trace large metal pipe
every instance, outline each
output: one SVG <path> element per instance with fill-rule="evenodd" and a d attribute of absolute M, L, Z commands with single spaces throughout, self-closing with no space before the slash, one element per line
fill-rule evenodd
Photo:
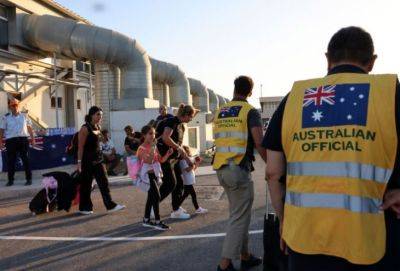
<path fill-rule="evenodd" d="M 170 102 L 171 106 L 178 107 L 182 103 L 188 104 L 192 104 L 192 99 L 191 101 L 189 82 L 184 72 L 176 65 L 166 62 L 150 58 L 150 62 L 152 67 L 152 76 L 153 80 L 157 82 L 162 84 L 164 83 L 169 85 Z"/>
<path fill-rule="evenodd" d="M 219 101 L 218 97 L 213 90 L 209 89 L 208 88 L 209 97 L 209 101 L 210 109 L 211 111 L 215 111 L 219 106 Z"/>
<path fill-rule="evenodd" d="M 218 103 L 220 107 L 221 106 L 225 104 L 226 104 L 225 99 L 225 98 L 220 95 L 217 94 L 218 99 Z"/>
<path fill-rule="evenodd" d="M 38 48 L 46 52 L 54 52 L 73 59 L 91 59 L 118 66 L 121 71 L 121 98 L 129 99 L 144 98 L 152 98 L 151 64 L 148 56 L 144 49 L 139 45 L 137 41 L 115 31 L 91 25 L 82 24 L 70 19 L 63 18 L 47 15 L 23 15 L 23 33 L 25 40 L 33 46 Z M 102 90 L 97 89 L 97 92 Z"/>
<path fill-rule="evenodd" d="M 196 79 L 190 78 L 188 78 L 190 87 L 190 91 L 193 97 L 193 106 L 201 110 L 202 111 L 207 112 L 210 110 L 209 101 L 209 94 L 206 86 L 200 81 Z"/>

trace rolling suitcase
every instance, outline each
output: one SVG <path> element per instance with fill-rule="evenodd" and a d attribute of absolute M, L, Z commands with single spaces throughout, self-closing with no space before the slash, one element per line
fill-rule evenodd
<path fill-rule="evenodd" d="M 288 257 L 281 251 L 280 247 L 280 243 L 279 220 L 275 213 L 270 210 L 269 206 L 268 197 L 269 193 L 267 187 L 267 192 L 266 213 L 264 219 L 263 246 L 264 244 L 264 257 L 263 261 L 264 267 L 264 271 L 288 271 Z"/>

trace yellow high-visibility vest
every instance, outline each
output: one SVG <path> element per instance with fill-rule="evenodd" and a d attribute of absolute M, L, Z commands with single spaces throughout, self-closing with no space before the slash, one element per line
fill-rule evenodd
<path fill-rule="evenodd" d="M 216 112 L 214 118 L 213 131 L 216 149 L 213 165 L 213 169 L 218 169 L 222 166 L 228 164 L 231 159 L 234 163 L 238 165 L 243 159 L 245 155 L 247 146 L 248 134 L 247 119 L 249 111 L 254 108 L 246 101 L 232 101 L 219 108 Z"/>
<path fill-rule="evenodd" d="M 377 262 L 384 256 L 386 241 L 384 214 L 379 208 L 382 203 L 384 193 L 395 164 L 397 144 L 397 137 L 395 113 L 396 75 L 373 75 L 349 73 L 339 73 L 317 79 L 295 82 L 286 104 L 283 118 L 282 137 L 283 148 L 287 161 L 287 188 L 284 212 L 283 238 L 291 249 L 302 254 L 321 254 L 341 257 L 355 264 L 372 264 Z"/>

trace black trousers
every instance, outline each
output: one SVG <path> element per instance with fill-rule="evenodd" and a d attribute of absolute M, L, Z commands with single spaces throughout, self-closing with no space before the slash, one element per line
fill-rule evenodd
<path fill-rule="evenodd" d="M 179 160 L 170 159 L 171 160 L 161 164 L 162 169 L 163 173 L 163 183 L 160 188 L 161 201 L 165 199 L 168 195 L 172 193 L 172 208 L 174 211 L 178 210 L 181 204 L 182 200 L 181 200 L 183 192 L 183 181 L 181 175 L 181 171 L 179 165 Z"/>
<path fill-rule="evenodd" d="M 92 184 L 93 178 L 95 178 L 101 193 L 104 204 L 107 210 L 113 209 L 116 205 L 112 200 L 110 193 L 106 171 L 105 166 L 101 163 L 94 164 L 94 165 L 89 162 L 88 164 L 82 164 L 82 171 L 80 177 L 80 199 L 79 210 L 84 211 L 92 211 L 93 205 L 91 199 Z"/>
<path fill-rule="evenodd" d="M 184 191 L 183 195 L 181 199 L 180 206 L 186 198 L 190 195 L 192 199 L 192 203 L 193 203 L 195 209 L 197 210 L 199 207 L 197 200 L 197 196 L 193 185 L 184 185 Z"/>
<path fill-rule="evenodd" d="M 6 140 L 5 144 L 7 151 L 7 161 L 8 181 L 14 181 L 15 169 L 16 160 L 18 154 L 21 159 L 24 167 L 26 180 L 28 181 L 32 179 L 32 175 L 29 162 L 28 154 L 29 146 L 29 142 L 27 137 L 15 137 Z"/>
<path fill-rule="evenodd" d="M 324 255 L 309 255 L 301 254 L 289 249 L 289 271 L 372 271 L 387 270 L 382 268 L 380 263 L 372 265 L 361 265 L 353 264 L 349 262 L 344 259 L 336 257 Z"/>
<path fill-rule="evenodd" d="M 158 221 L 160 220 L 159 208 L 160 198 L 160 193 L 157 184 L 157 179 L 154 173 L 148 173 L 150 182 L 150 190 L 148 191 L 148 195 L 145 208 L 145 213 L 144 217 L 147 219 L 150 219 L 151 208 L 153 208 L 155 217 L 155 220 Z"/>

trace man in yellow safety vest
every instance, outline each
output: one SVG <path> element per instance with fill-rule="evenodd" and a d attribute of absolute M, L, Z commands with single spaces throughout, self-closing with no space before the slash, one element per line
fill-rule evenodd
<path fill-rule="evenodd" d="M 273 205 L 282 224 L 282 246 L 286 248 L 289 254 L 289 271 L 314 271 L 379 270 L 386 263 L 385 270 L 399 270 L 389 259 L 389 251 L 398 251 L 398 245 L 391 241 L 399 230 L 394 229 L 399 227 L 394 211 L 388 211 L 385 218 L 381 205 L 388 190 L 400 187 L 398 166 L 399 154 L 398 144 L 400 116 L 399 91 L 397 76 L 393 74 L 370 75 L 376 59 L 372 38 L 369 33 L 358 27 L 349 27 L 338 30 L 330 40 L 326 55 L 328 63 L 328 73 L 325 77 L 295 82 L 290 93 L 286 96 L 273 116 L 262 145 L 267 149 L 267 160 L 266 175 Z M 280 178 L 286 174 L 286 192 L 279 182 Z M 282 202 L 283 194 L 286 202 Z"/>
<path fill-rule="evenodd" d="M 251 173 L 254 169 L 252 163 L 254 160 L 254 151 L 255 147 L 265 162 L 265 149 L 261 147 L 262 135 L 262 125 L 260 113 L 247 102 L 247 98 L 252 95 L 253 82 L 251 78 L 246 76 L 240 76 L 234 80 L 234 95 L 233 100 L 216 110 L 214 121 L 214 135 L 216 151 L 213 163 L 213 167 L 217 172 L 217 176 L 228 197 L 230 214 L 227 230 L 227 234 L 223 245 L 222 258 L 217 270 L 225 270 L 230 271 L 237 270 L 233 267 L 232 260 L 240 256 L 241 260 L 241 270 L 247 270 L 252 267 L 259 265 L 263 261 L 249 253 L 248 246 L 248 233 L 250 222 L 252 205 L 254 197 L 254 188 Z"/>

